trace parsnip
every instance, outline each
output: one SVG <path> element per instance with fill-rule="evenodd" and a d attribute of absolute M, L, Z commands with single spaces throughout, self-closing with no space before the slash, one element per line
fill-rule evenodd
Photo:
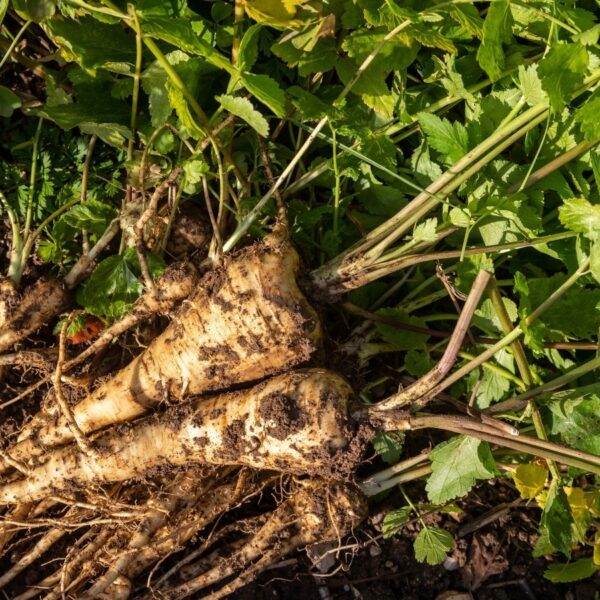
<path fill-rule="evenodd" d="M 16 305 L 14 310 L 8 310 L 0 330 L 0 354 L 5 352 L 18 342 L 24 339 L 32 333 L 46 325 L 49 319 L 57 314 L 67 305 L 67 293 L 63 285 L 58 280 L 50 279 L 48 280 L 39 280 L 24 291 L 22 298 Z"/>
<path fill-rule="evenodd" d="M 247 390 L 201 399 L 186 407 L 177 407 L 161 416 L 150 417 L 131 426 L 108 432 L 94 440 L 95 452 L 91 454 L 82 453 L 75 444 L 54 451 L 48 455 L 47 462 L 31 471 L 29 476 L 6 484 L 0 488 L 0 504 L 40 500 L 51 492 L 70 491 L 77 487 L 89 488 L 109 481 L 121 481 L 144 476 L 148 469 L 161 465 L 182 465 L 196 463 L 239 465 L 297 473 L 309 473 L 327 476 L 347 476 L 357 464 L 362 448 L 359 440 L 355 439 L 354 422 L 348 415 L 348 402 L 352 393 L 350 386 L 338 376 L 321 368 L 283 374 Z"/>
<path fill-rule="evenodd" d="M 163 401 L 174 401 L 186 394 L 197 394 L 213 390 L 224 390 L 236 384 L 260 379 L 307 361 L 320 341 L 321 331 L 317 315 L 295 283 L 299 267 L 298 256 L 285 237 L 274 233 L 263 240 L 225 259 L 224 264 L 205 275 L 195 294 L 185 301 L 169 326 L 147 349 L 126 367 L 73 408 L 73 415 L 82 432 L 91 433 L 113 424 L 132 420 Z M 8 452 L 14 459 L 28 461 L 44 452 L 44 448 L 62 444 L 72 439 L 71 429 L 63 417 L 41 417 L 34 420 L 24 431 L 18 444 Z"/>
<path fill-rule="evenodd" d="M 161 590 L 163 597 L 178 600 L 232 576 L 237 577 L 216 591 L 203 597 L 216 600 L 230 594 L 253 579 L 265 568 L 291 552 L 306 545 L 329 540 L 341 540 L 362 522 L 367 514 L 366 500 L 353 485 L 318 481 L 304 481 L 294 494 L 275 509 L 261 528 L 249 537 L 246 543 L 229 556 L 218 556 L 212 568 L 177 587 L 168 586 Z"/>

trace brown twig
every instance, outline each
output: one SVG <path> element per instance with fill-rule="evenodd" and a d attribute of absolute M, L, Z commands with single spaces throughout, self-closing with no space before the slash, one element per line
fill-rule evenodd
<path fill-rule="evenodd" d="M 421 407 L 431 399 L 428 394 L 431 389 L 445 377 L 455 363 L 457 355 L 463 342 L 474 313 L 491 276 L 489 272 L 482 270 L 477 275 L 449 342 L 441 359 L 433 369 L 410 386 L 404 389 L 377 405 L 378 410 L 386 410 L 397 409 L 410 404 Z"/>
<path fill-rule="evenodd" d="M 258 140 L 262 159 L 265 171 L 267 182 L 270 188 L 275 188 L 275 179 L 273 175 L 272 166 L 267 147 L 264 140 L 261 136 L 258 136 Z M 277 209 L 277 218 L 280 224 L 286 229 L 288 228 L 287 211 L 282 195 L 279 189 L 276 189 L 274 193 L 274 197 Z"/>
<path fill-rule="evenodd" d="M 143 235 L 145 226 L 155 214 L 157 209 L 158 203 L 164 193 L 175 181 L 182 171 L 181 167 L 176 167 L 163 182 L 156 187 L 152 195 L 148 206 L 136 223 L 134 229 L 137 254 L 143 278 L 147 289 L 154 293 L 156 289 L 149 270 L 145 252 L 146 250 Z"/>

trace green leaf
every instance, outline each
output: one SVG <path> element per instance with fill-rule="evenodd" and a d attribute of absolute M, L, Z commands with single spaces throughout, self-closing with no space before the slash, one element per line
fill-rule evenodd
<path fill-rule="evenodd" d="M 97 316 L 113 318 L 119 318 L 128 312 L 142 291 L 143 287 L 129 262 L 122 256 L 116 255 L 107 258 L 100 262 L 91 274 L 83 288 L 77 293 L 77 302 L 90 313 Z"/>
<path fill-rule="evenodd" d="M 382 526 L 382 532 L 384 539 L 388 539 L 398 533 L 407 522 L 413 509 L 409 506 L 405 506 L 389 512 L 385 514 Z"/>
<path fill-rule="evenodd" d="M 419 123 L 427 137 L 429 145 L 441 154 L 446 164 L 452 164 L 456 162 L 468 152 L 469 148 L 469 143 L 467 131 L 462 123 L 458 122 L 452 123 L 446 119 L 441 118 L 436 115 L 429 113 L 420 113 L 418 116 Z"/>
<path fill-rule="evenodd" d="M 526 67 L 520 64 L 518 73 L 519 77 L 519 85 L 525 101 L 530 106 L 534 106 L 543 102 L 547 99 L 547 97 L 542 86 L 542 84 L 537 72 L 537 64 L 533 64 Z"/>
<path fill-rule="evenodd" d="M 257 99 L 273 111 L 273 113 L 279 117 L 283 117 L 285 113 L 285 93 L 274 79 L 266 75 L 258 75 L 250 73 L 244 73 L 241 77 L 241 81 L 245 88 Z"/>
<path fill-rule="evenodd" d="M 550 543 L 557 549 L 569 557 L 573 539 L 573 534 L 572 530 L 573 520 L 566 495 L 563 489 L 555 481 L 551 486 L 547 497 L 542 515 L 541 522 L 542 526 L 547 530 Z"/>
<path fill-rule="evenodd" d="M 21 102 L 20 98 L 9 89 L 3 86 L 0 86 L 0 117 L 4 117 L 8 118 L 13 114 L 14 110 L 21 106 Z"/>
<path fill-rule="evenodd" d="M 9 0 L 0 0 L 0 24 L 2 23 L 8 8 L 9 4 Z"/>
<path fill-rule="evenodd" d="M 437 218 L 429 218 L 422 222 L 415 225 L 412 235 L 412 239 L 415 243 L 428 242 L 433 242 L 437 240 Z"/>
<path fill-rule="evenodd" d="M 582 84 L 589 60 L 588 53 L 584 46 L 578 43 L 565 44 L 561 43 L 553 46 L 549 53 L 540 61 L 538 71 L 544 90 L 547 92 L 553 112 L 559 112 L 570 100 L 576 89 Z"/>
<path fill-rule="evenodd" d="M 592 97 L 575 112 L 575 121 L 578 123 L 585 140 L 593 142 L 600 138 L 600 120 L 598 116 L 600 113 L 600 97 L 597 96 Z"/>
<path fill-rule="evenodd" d="M 135 62 L 135 46 L 123 28 L 105 23 L 101 23 L 91 17 L 87 16 L 80 18 L 76 21 L 69 19 L 55 19 L 47 22 L 44 26 L 51 38 L 61 49 L 63 55 L 69 60 L 75 60 L 85 69 L 91 69 L 101 67 L 121 73 L 131 71 Z"/>
<path fill-rule="evenodd" d="M 256 62 L 258 55 L 258 43 L 259 33 L 263 27 L 259 24 L 254 24 L 245 31 L 239 46 L 237 58 L 237 62 L 240 72 L 250 71 Z"/>
<path fill-rule="evenodd" d="M 574 389 L 556 392 L 550 397 L 543 410 L 544 418 L 548 424 L 549 433 L 554 436 L 559 436 L 560 440 L 572 447 L 595 454 L 600 456 L 600 384 L 595 384 Z"/>
<path fill-rule="evenodd" d="M 110 145 L 117 147 L 122 147 L 126 141 L 132 138 L 131 130 L 126 126 L 113 123 L 103 123 L 83 122 L 78 124 L 81 132 L 91 135 L 97 135 L 101 140 Z"/>
<path fill-rule="evenodd" d="M 242 119 L 252 127 L 257 133 L 263 137 L 268 137 L 269 129 L 268 123 L 261 113 L 256 110 L 248 99 L 240 97 L 235 97 L 228 95 L 222 95 L 215 98 L 223 107 L 226 110 Z"/>
<path fill-rule="evenodd" d="M 599 567 L 594 564 L 592 556 L 567 563 L 555 563 L 550 565 L 544 573 L 544 577 L 555 583 L 568 583 L 581 580 L 590 577 L 598 572 Z"/>
<path fill-rule="evenodd" d="M 373 440 L 373 446 L 378 455 L 380 455 L 383 461 L 389 464 L 395 464 L 400 458 L 405 437 L 404 433 L 400 432 L 379 432 Z"/>
<path fill-rule="evenodd" d="M 513 21 L 510 4 L 509 0 L 493 0 L 489 6 L 485 21 L 483 27 L 482 42 L 477 52 L 477 59 L 481 67 L 489 76 L 493 82 L 500 78 L 505 67 L 505 58 L 503 48 L 503 44 L 510 44 L 512 41 L 512 29 Z"/>
<path fill-rule="evenodd" d="M 392 344 L 398 350 L 406 350 L 417 349 L 422 350 L 426 348 L 426 343 L 429 338 L 426 334 L 404 330 L 382 322 L 376 322 L 375 325 L 377 331 L 386 343 Z M 376 315 L 406 324 L 423 328 L 427 325 L 423 320 L 416 317 L 409 316 L 406 312 L 398 309 L 388 308 L 377 310 Z"/>
<path fill-rule="evenodd" d="M 512 476 L 515 484 L 522 498 L 527 499 L 532 499 L 539 495 L 544 488 L 548 475 L 548 468 L 534 463 L 519 464 Z"/>
<path fill-rule="evenodd" d="M 424 527 L 419 533 L 415 539 L 414 544 L 415 557 L 420 562 L 425 562 L 431 565 L 437 565 L 443 563 L 447 557 L 447 553 L 454 547 L 454 540 L 451 534 L 444 530 L 433 527 Z"/>
<path fill-rule="evenodd" d="M 81 229 L 85 229 L 94 234 L 100 236 L 105 231 L 107 226 L 117 215 L 117 211 L 113 206 L 94 200 L 87 200 L 85 203 L 79 204 L 70 209 L 62 218 L 69 225 L 74 228 Z"/>
<path fill-rule="evenodd" d="M 272 47 L 272 52 L 284 61 L 291 67 L 297 67 L 299 76 L 306 76 L 312 73 L 324 72 L 328 71 L 334 67 L 338 58 L 335 41 L 330 38 L 320 38 L 314 49 L 309 52 L 296 48 L 290 40 L 280 41 Z"/>
<path fill-rule="evenodd" d="M 140 270 L 135 249 L 131 248 L 122 255 L 110 256 L 99 263 L 94 270 L 83 287 L 79 290 L 76 296 L 77 302 L 85 308 L 87 312 L 96 316 L 117 319 L 129 312 L 142 291 L 143 287 L 139 280 Z M 165 269 L 162 260 L 152 255 L 148 255 L 147 259 L 150 272 L 153 277 L 157 277 Z"/>
<path fill-rule="evenodd" d="M 440 504 L 452 499 L 463 496 L 468 493 L 478 480 L 488 479 L 497 475 L 497 470 L 488 444 L 471 437 L 457 436 L 435 447 L 430 453 L 430 458 L 432 462 L 432 472 L 427 482 L 426 488 L 429 500 L 434 503 Z"/>
<path fill-rule="evenodd" d="M 39 23 L 53 16 L 56 11 L 56 3 L 52 0 L 12 0 L 12 5 L 15 10 L 22 18 Z"/>
<path fill-rule="evenodd" d="M 228 59 L 217 51 L 210 41 L 210 33 L 203 21 L 193 22 L 183 18 L 154 17 L 143 21 L 142 28 L 145 36 L 162 40 L 186 52 L 204 57 L 214 65 L 228 72 L 234 71 Z M 195 32 L 195 25 L 207 34 L 207 40 Z"/>
<path fill-rule="evenodd" d="M 448 7 L 448 13 L 452 19 L 453 19 L 465 28 L 469 33 L 478 38 L 481 38 L 483 34 L 484 21 L 482 20 L 476 7 L 468 4 L 466 5 L 456 5 Z"/>
<path fill-rule="evenodd" d="M 128 127 L 119 123 L 109 122 L 101 122 L 105 119 L 109 120 L 119 116 L 118 111 L 112 112 L 108 105 L 99 105 L 97 109 L 91 108 L 82 103 L 75 104 L 65 104 L 53 106 L 47 106 L 37 112 L 38 114 L 52 120 L 65 130 L 69 130 L 75 127 L 79 127 L 83 133 L 95 134 L 108 144 L 118 147 L 123 146 L 126 140 L 131 138 L 131 132 Z"/>
<path fill-rule="evenodd" d="M 600 205 L 593 205 L 588 201 L 582 198 L 573 198 L 564 200 L 563 205 L 559 207 L 559 221 L 566 227 L 572 231 L 585 235 L 588 239 L 597 240 L 600 236 Z"/>

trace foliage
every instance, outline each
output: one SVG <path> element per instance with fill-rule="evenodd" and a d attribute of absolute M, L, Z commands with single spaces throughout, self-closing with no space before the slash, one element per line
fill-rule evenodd
<path fill-rule="evenodd" d="M 317 2 L 268 0 L 235 2 L 245 11 L 240 18 L 230 3 L 142 0 L 134 4 L 41 0 L 0 0 L 3 43 L 17 45 L 0 67 L 0 209 L 12 244 L 4 269 L 8 274 L 17 259 L 29 281 L 37 277 L 37 267 L 62 277 L 119 217 L 123 234 L 103 250 L 91 275 L 75 290 L 76 301 L 86 311 L 110 322 L 130 310 L 143 288 L 139 262 L 123 217 L 139 192 L 137 216 L 158 184 L 178 165 L 183 171 L 175 202 L 161 199 L 162 217 L 171 221 L 178 205 L 210 206 L 219 220 L 224 241 L 243 222 L 252 235 L 261 236 L 276 209 L 274 200 L 258 205 L 270 186 L 258 140 L 263 137 L 275 177 L 296 160 L 282 188 L 292 235 L 308 270 L 344 265 L 351 247 L 362 260 L 346 280 L 363 285 L 332 313 L 328 331 L 341 344 L 365 382 L 360 398 L 374 402 L 427 373 L 438 363 L 456 318 L 456 307 L 482 267 L 495 275 L 502 302 L 481 301 L 470 328 L 473 337 L 461 349 L 456 367 L 464 367 L 518 324 L 525 334 L 446 389 L 451 400 L 481 411 L 587 363 L 600 328 L 600 165 L 598 9 L 593 3 L 494 1 L 487 3 L 375 0 Z M 596 526 L 598 494 L 595 476 L 588 472 L 585 491 L 580 469 L 558 475 L 553 466 L 516 452 L 507 459 L 495 446 L 471 437 L 435 438 L 426 490 L 436 507 L 469 493 L 475 484 L 508 472 L 522 498 L 542 504 L 539 553 L 599 552 L 587 533 Z M 569 390 L 533 395 L 541 408 L 531 405 L 507 416 L 523 431 L 600 456 L 598 421 L 600 397 L 589 371 L 584 370 Z M 418 560 L 440 562 L 453 545 L 444 530 L 423 526 L 414 544 Z M 591 575 L 597 568 L 587 555 L 548 567 L 547 578 L 557 582 Z M 404 451 L 402 433 L 378 434 L 373 446 L 383 463 L 395 464 Z M 154 278 L 171 258 L 159 242 L 147 256 Z M 385 536 L 408 521 L 412 510 L 400 509 L 385 517 Z M 328 123 L 313 140 L 309 136 L 324 118 Z M 364 246 L 378 227 L 377 246 Z M 537 309 L 550 298 L 556 301 L 539 315 Z"/>

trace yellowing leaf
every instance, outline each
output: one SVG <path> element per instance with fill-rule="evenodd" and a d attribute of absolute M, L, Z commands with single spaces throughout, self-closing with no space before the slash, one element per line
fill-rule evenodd
<path fill-rule="evenodd" d="M 588 514 L 589 510 L 586 500 L 584 491 L 582 488 L 574 487 L 569 487 L 565 486 L 564 490 L 567 497 L 570 508 L 575 518 Z"/>
<path fill-rule="evenodd" d="M 284 29 L 299 26 L 302 22 L 294 19 L 298 6 L 302 4 L 305 0 L 242 0 L 247 15 L 258 23 L 265 24 L 277 28 Z"/>
<path fill-rule="evenodd" d="M 531 463 L 533 464 L 519 464 L 513 475 L 513 480 L 522 498 L 527 499 L 531 499 L 536 497 L 543 491 L 548 475 L 548 470 L 546 467 Z"/>
<path fill-rule="evenodd" d="M 593 562 L 596 566 L 600 566 L 600 532 L 597 531 L 595 535 L 595 540 L 593 548 Z"/>

